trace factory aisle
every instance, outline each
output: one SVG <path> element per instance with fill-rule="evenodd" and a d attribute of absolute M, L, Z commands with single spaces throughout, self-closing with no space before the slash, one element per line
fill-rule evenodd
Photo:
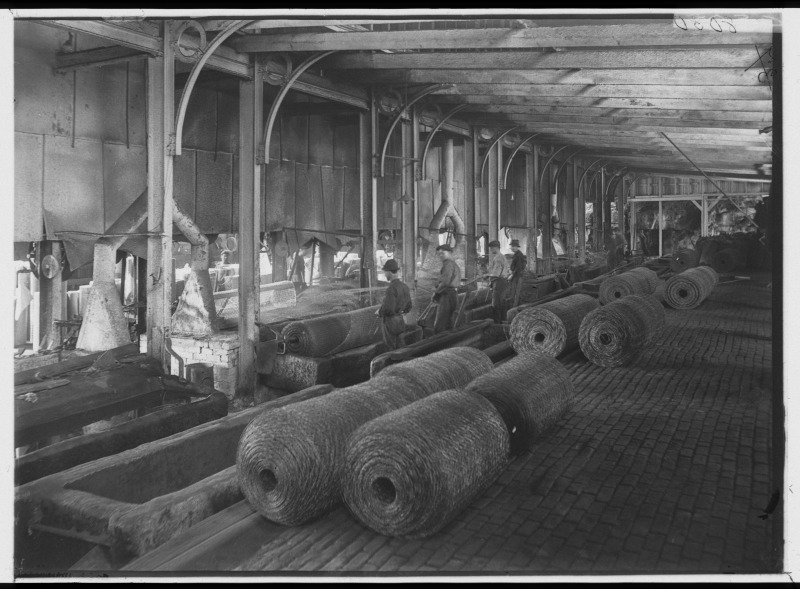
<path fill-rule="evenodd" d="M 774 515 L 764 516 L 772 495 L 772 312 L 769 274 L 753 274 L 751 280 L 718 285 L 702 307 L 687 312 L 668 309 L 664 337 L 632 366 L 614 369 L 597 368 L 578 353 L 568 363 L 577 392 L 573 409 L 532 452 L 519 457 L 484 495 L 433 538 L 413 541 L 383 537 L 362 527 L 342 508 L 315 522 L 266 534 L 261 542 L 236 548 L 237 554 L 218 554 L 203 561 L 210 567 L 225 565 L 217 570 L 263 572 L 527 574 L 682 573 L 763 573 L 779 571 Z"/>

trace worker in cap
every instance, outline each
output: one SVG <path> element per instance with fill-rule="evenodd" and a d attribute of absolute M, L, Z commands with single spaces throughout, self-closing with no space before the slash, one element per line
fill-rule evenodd
<path fill-rule="evenodd" d="M 408 286 L 399 279 L 399 266 L 396 260 L 390 259 L 385 262 L 382 269 L 389 283 L 383 303 L 376 313 L 382 318 L 382 328 L 383 340 L 391 351 L 401 346 L 400 336 L 405 332 L 406 326 L 403 316 L 412 309 L 412 300 Z"/>
<path fill-rule="evenodd" d="M 433 299 L 438 304 L 434 328 L 434 333 L 439 333 L 452 328 L 457 304 L 457 295 L 456 291 L 461 281 L 461 270 L 454 261 L 452 247 L 448 244 L 444 244 L 437 247 L 437 252 L 442 262 L 440 277 L 434 292 Z"/>
<path fill-rule="evenodd" d="M 517 239 L 511 239 L 510 247 L 514 253 L 512 259 L 510 266 L 511 276 L 511 290 L 512 304 L 517 304 L 522 284 L 523 277 L 526 267 L 526 257 L 521 251 L 520 244 Z"/>
<path fill-rule="evenodd" d="M 501 323 L 504 318 L 506 303 L 506 294 L 508 286 L 508 278 L 510 274 L 510 270 L 505 255 L 501 253 L 499 241 L 495 240 L 488 243 L 489 252 L 489 260 L 488 271 L 483 280 L 488 280 L 492 291 L 492 303 L 495 323 Z"/>

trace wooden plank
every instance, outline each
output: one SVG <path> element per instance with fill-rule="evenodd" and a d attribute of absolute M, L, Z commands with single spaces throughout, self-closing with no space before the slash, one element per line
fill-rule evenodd
<path fill-rule="evenodd" d="M 498 106 L 505 105 L 525 105 L 545 107 L 591 107 L 641 109 L 709 110 L 720 111 L 773 111 L 772 100 L 701 99 L 665 98 L 629 98 L 566 96 L 525 96 L 505 95 L 499 92 L 490 94 L 460 95 L 445 96 L 437 94 L 434 98 L 435 102 L 442 104 L 486 104 Z"/>
<path fill-rule="evenodd" d="M 556 138 L 608 141 L 625 140 L 629 141 L 636 140 L 659 140 L 663 141 L 663 137 L 658 132 L 652 131 L 637 132 L 633 131 L 619 131 L 601 130 L 593 131 L 568 128 L 562 131 L 551 129 L 543 133 L 543 141 L 550 142 L 558 142 Z M 748 134 L 735 134 L 699 133 L 690 132 L 680 133 L 681 141 L 703 144 L 711 143 L 716 145 L 743 144 L 765 145 L 769 140 L 755 130 Z"/>
<path fill-rule="evenodd" d="M 333 166 L 345 166 L 354 168 L 358 168 L 358 137 L 357 116 L 350 116 L 335 119 L 333 129 Z"/>
<path fill-rule="evenodd" d="M 174 157 L 173 172 L 173 199 L 185 213 L 194 219 L 196 215 L 196 151 L 193 149 L 183 149 L 181 156 Z"/>
<path fill-rule="evenodd" d="M 756 87 L 766 85 L 759 81 L 758 72 L 740 68 L 680 69 L 667 68 L 663 69 L 584 69 L 562 70 L 554 69 L 530 70 L 487 70 L 471 71 L 440 69 L 414 70 L 395 69 L 377 70 L 343 70 L 335 72 L 338 79 L 354 82 L 367 79 L 376 84 L 426 84 L 443 83 L 460 84 L 464 83 L 501 84 L 607 84 L 622 83 L 639 85 L 708 85 Z"/>
<path fill-rule="evenodd" d="M 230 220 L 232 204 L 232 155 L 220 152 L 216 154 L 209 152 L 197 150 L 197 205 L 195 221 L 204 233 L 217 233 L 230 231 Z"/>
<path fill-rule="evenodd" d="M 331 228 L 327 231 L 336 231 L 346 228 L 345 221 L 346 216 L 345 209 L 345 177 L 346 173 L 345 169 L 341 167 L 330 168 L 322 167 L 322 178 L 326 210 L 326 226 Z M 354 205 L 358 204 L 356 199 Z"/>
<path fill-rule="evenodd" d="M 84 425 L 143 406 L 147 403 L 161 398 L 164 391 L 158 377 L 163 374 L 157 361 L 151 359 L 146 362 L 120 365 L 119 367 L 89 375 L 80 373 L 70 375 L 69 384 L 50 391 L 38 391 L 36 404 L 15 400 L 15 444 L 24 445 L 43 438 L 62 434 Z"/>
<path fill-rule="evenodd" d="M 644 118 L 632 116 L 592 117 L 542 115 L 505 115 L 479 114 L 475 113 L 471 119 L 471 123 L 488 126 L 511 125 L 519 125 L 530 126 L 532 131 L 537 131 L 542 126 L 562 124 L 604 126 L 625 128 L 626 124 L 632 128 L 640 128 L 649 126 L 655 128 L 661 127 L 719 129 L 762 129 L 765 125 L 769 125 L 769 121 L 713 121 L 709 120 L 697 121 L 663 118 Z"/>
<path fill-rule="evenodd" d="M 772 120 L 772 111 L 721 111 L 658 109 L 635 108 L 617 107 L 573 107 L 551 106 L 517 105 L 501 105 L 488 104 L 484 105 L 470 105 L 460 114 L 464 117 L 473 116 L 477 113 L 487 113 L 565 116 L 614 118 L 627 117 L 665 119 L 674 118 L 680 120 L 703 121 L 757 121 L 768 125 Z"/>
<path fill-rule="evenodd" d="M 329 166 L 333 165 L 333 129 L 330 118 L 317 115 L 308 117 L 308 132 L 311 139 L 308 148 L 308 162 L 312 164 Z"/>
<path fill-rule="evenodd" d="M 201 521 L 186 532 L 177 535 L 163 544 L 159 548 L 148 553 L 122 567 L 120 571 L 144 571 L 167 570 L 171 561 L 206 543 L 219 534 L 224 532 L 230 527 L 253 516 L 262 517 L 250 505 L 245 499 Z"/>
<path fill-rule="evenodd" d="M 500 84 L 460 83 L 456 86 L 442 89 L 435 94 L 436 101 L 445 96 L 463 95 L 467 96 L 475 95 L 536 97 L 568 97 L 636 99 L 641 98 L 686 99 L 723 99 L 771 101 L 772 95 L 768 86 L 717 86 L 709 79 L 707 85 L 685 86 L 674 84 L 632 84 L 623 78 L 619 84 L 581 84 L 571 83 L 539 84 Z"/>
<path fill-rule="evenodd" d="M 772 21 L 765 19 L 737 19 L 732 21 L 737 33 L 717 32 L 707 28 L 701 31 L 689 26 L 686 31 L 674 25 L 671 19 L 665 19 L 664 24 L 639 25 L 635 24 L 615 25 L 600 25 L 552 27 L 537 27 L 526 29 L 423 30 L 344 33 L 315 33 L 247 35 L 234 40 L 231 44 L 239 52 L 358 50 L 489 49 L 573 47 L 675 46 L 732 44 L 743 45 L 768 44 L 772 42 Z"/>
<path fill-rule="evenodd" d="M 75 357 L 48 366 L 35 368 L 23 371 L 16 372 L 14 376 L 14 381 L 15 385 L 36 382 L 72 371 L 77 370 L 91 366 L 99 357 L 108 351 L 104 351 Z M 139 349 L 137 344 L 134 343 L 109 350 L 117 360 L 127 356 L 138 354 Z"/>
<path fill-rule="evenodd" d="M 307 167 L 307 177 L 308 181 L 306 188 L 312 207 L 311 209 L 300 209 L 300 213 L 297 217 L 304 222 L 300 227 L 307 227 L 322 230 L 326 230 L 326 218 L 327 214 L 326 209 L 330 203 L 325 201 L 324 196 L 322 170 L 321 166 L 309 164 Z M 296 187 L 298 191 L 304 190 L 300 184 Z M 310 226 L 306 224 L 306 219 L 310 219 L 312 224 Z"/>
<path fill-rule="evenodd" d="M 122 62 L 126 62 L 133 59 L 141 59 L 153 54 L 151 53 L 123 46 L 109 46 L 67 53 L 56 53 L 56 71 L 63 72 L 89 67 L 103 66 Z"/>
<path fill-rule="evenodd" d="M 36 383 L 17 385 L 14 388 L 14 393 L 15 397 L 44 390 L 48 390 L 64 386 L 70 384 L 70 381 L 66 379 L 55 379 Z"/>
<path fill-rule="evenodd" d="M 146 148 L 138 146 L 127 148 L 123 145 L 105 143 L 103 147 L 103 167 L 105 212 L 105 220 L 104 229 L 107 230 L 127 209 L 146 188 Z"/>
<path fill-rule="evenodd" d="M 281 150 L 281 159 L 289 160 L 304 164 L 308 163 L 309 140 L 308 133 L 308 117 L 304 116 L 297 117 L 281 117 L 282 123 L 282 132 L 280 144 Z"/>
<path fill-rule="evenodd" d="M 329 70 L 354 69 L 479 69 L 522 70 L 580 68 L 609 69 L 644 68 L 748 68 L 759 56 L 754 47 L 730 47 L 720 48 L 711 44 L 701 48 L 681 49 L 637 49 L 589 50 L 579 49 L 559 52 L 545 51 L 496 51 L 482 52 L 460 51 L 440 52 L 335 54 L 322 61 L 322 67 Z"/>
<path fill-rule="evenodd" d="M 267 229 L 272 231 L 287 227 L 295 227 L 295 204 L 294 200 L 295 188 L 295 163 L 290 161 L 273 161 L 267 166 L 266 175 L 264 201 Z"/>
<path fill-rule="evenodd" d="M 293 226 L 299 229 L 313 229 L 324 230 L 324 221 L 319 201 L 314 195 L 319 193 L 319 186 L 318 167 L 298 163 L 295 167 L 294 202 L 295 218 L 298 224 Z M 317 170 L 317 176 L 314 175 L 314 170 Z"/>
<path fill-rule="evenodd" d="M 349 168 L 344 168 L 343 187 L 344 217 L 343 228 L 357 231 L 361 229 L 361 205 L 359 195 L 359 182 L 360 170 L 357 168 Z"/>

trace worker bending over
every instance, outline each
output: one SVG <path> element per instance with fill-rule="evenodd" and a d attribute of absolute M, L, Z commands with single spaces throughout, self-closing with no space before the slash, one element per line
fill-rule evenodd
<path fill-rule="evenodd" d="M 496 240 L 489 242 L 488 247 L 490 252 L 489 257 L 488 273 L 483 278 L 489 281 L 492 292 L 492 303 L 495 323 L 501 323 L 504 319 L 506 303 L 506 296 L 508 284 L 508 279 L 510 272 L 505 255 L 500 252 L 500 245 L 499 241 Z"/>
<path fill-rule="evenodd" d="M 403 315 L 409 312 L 413 306 L 408 286 L 399 279 L 399 267 L 397 261 L 393 259 L 388 259 L 382 269 L 389 283 L 383 303 L 377 313 L 383 320 L 382 327 L 383 339 L 390 350 L 394 350 L 401 346 L 400 336 L 404 333 L 406 327 Z"/>
<path fill-rule="evenodd" d="M 518 239 L 513 239 L 509 245 L 514 253 L 510 266 L 511 276 L 511 282 L 512 290 L 511 297 L 513 305 L 517 304 L 522 284 L 523 276 L 526 266 L 526 257 L 521 251 Z"/>
<path fill-rule="evenodd" d="M 461 278 L 461 272 L 453 258 L 451 245 L 444 244 L 437 247 L 437 252 L 442 262 L 439 281 L 434 292 L 433 300 L 438 303 L 437 311 L 434 326 L 434 333 L 439 333 L 451 329 L 453 325 L 453 315 L 456 309 L 457 301 L 456 290 L 460 284 Z"/>

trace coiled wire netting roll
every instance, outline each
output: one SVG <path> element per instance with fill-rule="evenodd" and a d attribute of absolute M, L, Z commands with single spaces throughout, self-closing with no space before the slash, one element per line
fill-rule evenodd
<path fill-rule="evenodd" d="M 605 367 L 614 367 L 628 364 L 634 360 L 662 333 L 665 322 L 665 313 L 662 304 L 652 295 L 631 295 L 612 302 L 589 313 L 584 319 L 579 331 L 579 344 L 584 355 L 595 364 Z"/>
<path fill-rule="evenodd" d="M 711 258 L 711 266 L 717 273 L 726 273 L 735 271 L 745 266 L 746 262 L 746 255 L 744 255 L 737 249 L 733 247 L 728 247 L 715 252 Z"/>
<path fill-rule="evenodd" d="M 601 284 L 599 290 L 599 299 L 602 304 L 607 304 L 616 299 L 635 294 L 652 294 L 655 290 L 660 282 L 657 274 L 648 268 L 638 267 L 621 274 L 612 276 L 604 280 Z"/>
<path fill-rule="evenodd" d="M 536 352 L 523 352 L 482 376 L 476 378 L 465 387 L 465 391 L 480 395 L 488 399 L 502 416 L 510 435 L 511 452 L 515 455 L 527 450 L 570 409 L 574 395 L 574 389 L 568 370 L 552 356 Z"/>
<path fill-rule="evenodd" d="M 475 348 L 467 347 L 455 347 L 436 352 L 423 357 L 413 359 L 389 366 L 383 369 L 373 378 L 380 378 L 386 376 L 399 377 L 412 383 L 431 394 L 438 391 L 462 387 L 475 378 L 487 372 L 492 369 L 493 363 L 484 352 Z"/>
<path fill-rule="evenodd" d="M 696 267 L 698 264 L 698 258 L 696 250 L 683 249 L 675 253 L 670 261 L 670 268 L 674 274 L 678 274 L 690 268 Z"/>
<path fill-rule="evenodd" d="M 509 461 L 509 440 L 506 428 L 496 409 L 483 397 L 459 390 L 449 390 L 434 394 L 417 402 L 371 421 L 354 432 L 347 444 L 343 482 L 344 500 L 354 517 L 367 527 L 383 535 L 419 538 L 430 536 L 441 529 L 485 490 L 507 466 Z"/>
<path fill-rule="evenodd" d="M 385 377 L 331 392 L 326 395 L 269 411 L 259 415 L 245 428 L 240 439 L 237 454 L 238 478 L 241 490 L 252 506 L 269 520 L 287 525 L 301 524 L 327 512 L 341 502 L 340 479 L 346 441 L 349 435 L 361 425 L 379 416 L 409 404 L 427 395 L 425 391 L 408 381 L 399 378 Z"/>
<path fill-rule="evenodd" d="M 698 266 L 668 279 L 665 284 L 664 299 L 667 304 L 673 308 L 682 310 L 696 308 L 709 296 L 719 279 L 715 270 L 707 266 Z"/>
<path fill-rule="evenodd" d="M 304 356 L 319 357 L 347 350 L 381 340 L 381 320 L 375 313 L 379 306 L 373 306 L 348 312 L 331 314 L 289 323 L 283 328 L 282 333 L 288 352 Z"/>
<path fill-rule="evenodd" d="M 525 309 L 516 315 L 511 322 L 509 335 L 512 346 L 517 353 L 535 350 L 555 356 L 578 345 L 578 332 L 583 316 L 600 305 L 594 297 L 583 294 L 576 294 Z"/>

